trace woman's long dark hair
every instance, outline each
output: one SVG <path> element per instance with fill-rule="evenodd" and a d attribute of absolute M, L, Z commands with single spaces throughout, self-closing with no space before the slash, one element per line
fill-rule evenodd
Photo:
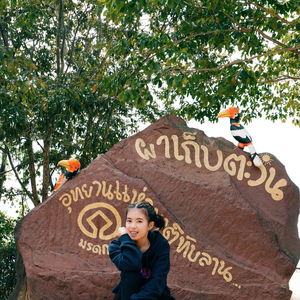
<path fill-rule="evenodd" d="M 134 208 L 143 209 L 145 213 L 145 214 L 148 218 L 148 222 L 154 221 L 154 226 L 160 229 L 163 229 L 165 226 L 165 221 L 163 217 L 161 215 L 157 214 L 154 208 L 150 203 L 143 201 L 144 202 L 133 203 L 135 204 L 131 204 L 127 207 L 126 214 L 126 218 L 129 209 Z"/>

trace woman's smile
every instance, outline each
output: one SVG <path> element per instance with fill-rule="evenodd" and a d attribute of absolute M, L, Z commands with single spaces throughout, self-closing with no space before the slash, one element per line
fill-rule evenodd
<path fill-rule="evenodd" d="M 132 238 L 136 237 L 138 234 L 138 232 L 134 231 L 130 231 L 129 234 Z"/>
<path fill-rule="evenodd" d="M 153 227 L 153 222 L 148 223 L 148 219 L 147 217 L 143 212 L 143 210 L 135 208 L 131 208 L 128 212 L 126 220 L 126 228 L 127 232 L 132 240 L 134 240 L 138 242 L 142 242 L 143 240 L 147 239 L 148 233 Z"/>

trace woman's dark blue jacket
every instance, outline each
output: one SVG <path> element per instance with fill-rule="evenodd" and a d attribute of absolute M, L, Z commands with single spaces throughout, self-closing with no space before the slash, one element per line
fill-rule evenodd
<path fill-rule="evenodd" d="M 131 300 L 159 299 L 162 295 L 166 296 L 171 294 L 167 286 L 167 276 L 170 269 L 170 247 L 167 240 L 163 237 L 159 231 L 149 231 L 148 236 L 150 243 L 148 250 L 142 253 L 136 244 L 136 242 L 131 239 L 128 234 L 124 234 L 118 239 L 112 241 L 109 246 L 109 255 L 112 261 L 121 272 L 132 271 L 139 272 L 145 281 L 139 292 L 131 296 Z M 118 291 L 118 286 L 115 286 L 114 291 Z"/>

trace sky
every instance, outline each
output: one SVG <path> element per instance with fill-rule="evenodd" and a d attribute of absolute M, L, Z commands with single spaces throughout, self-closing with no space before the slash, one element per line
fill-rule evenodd
<path fill-rule="evenodd" d="M 278 121 L 274 122 L 263 119 L 255 119 L 245 126 L 252 137 L 257 153 L 262 153 L 267 152 L 277 157 L 285 167 L 288 175 L 293 182 L 300 188 L 300 174 L 299 170 L 300 164 L 300 157 L 299 153 L 300 143 L 300 128 L 295 126 L 289 121 L 285 123 Z M 202 124 L 195 121 L 191 121 L 187 122 L 189 127 L 196 128 L 204 131 L 207 136 L 214 137 L 223 137 L 235 144 L 237 143 L 232 136 L 229 128 L 230 126 L 228 118 L 222 118 L 216 123 L 206 122 Z M 300 299 L 300 270 L 297 270 L 294 274 L 290 281 L 290 288 L 293 292 L 293 300 Z M 11 208 L 0 203 L 0 207 L 1 211 L 5 211 L 8 215 L 15 216 L 15 208 Z M 298 219 L 298 230 L 300 233 L 300 222 Z M 146 123 L 141 129 L 147 127 Z M 300 268 L 300 262 L 297 266 Z"/>

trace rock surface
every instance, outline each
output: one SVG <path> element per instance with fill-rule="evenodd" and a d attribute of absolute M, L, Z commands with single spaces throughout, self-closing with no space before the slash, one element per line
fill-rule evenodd
<path fill-rule="evenodd" d="M 202 131 L 188 128 L 183 120 L 175 117 L 167 116 L 135 135 L 118 143 L 107 153 L 97 158 L 77 176 L 67 182 L 45 202 L 30 212 L 23 220 L 17 232 L 17 245 L 24 262 L 26 275 L 25 286 L 17 299 L 54 299 L 58 300 L 77 299 L 113 299 L 111 289 L 118 281 L 119 273 L 108 258 L 107 245 L 116 235 L 117 228 L 124 223 L 124 211 L 129 203 L 145 200 L 151 202 L 166 219 L 168 223 L 163 233 L 171 245 L 171 270 L 168 280 L 168 284 L 177 300 L 192 299 L 218 300 L 223 299 L 289 300 L 291 295 L 288 286 L 288 282 L 294 271 L 300 255 L 300 243 L 297 230 L 297 221 L 299 209 L 299 190 L 288 177 L 283 166 L 273 155 L 265 153 L 261 157 L 266 165 L 261 169 L 254 167 L 247 153 L 235 148 L 233 144 L 222 138 L 209 138 Z"/>

